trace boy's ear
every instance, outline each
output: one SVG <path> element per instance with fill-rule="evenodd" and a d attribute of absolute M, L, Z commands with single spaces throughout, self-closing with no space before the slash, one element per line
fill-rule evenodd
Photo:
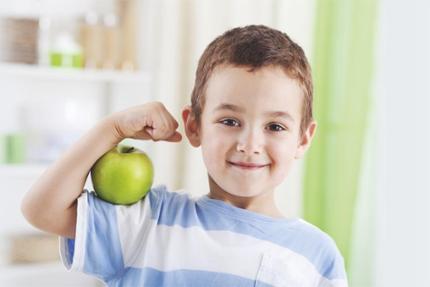
<path fill-rule="evenodd" d="M 302 158 L 305 153 L 308 149 L 309 148 L 315 133 L 317 127 L 317 123 L 313 120 L 309 125 L 304 134 L 302 135 L 297 148 L 295 158 L 298 159 Z"/>
<path fill-rule="evenodd" d="M 185 132 L 188 139 L 191 145 L 195 147 L 199 147 L 201 143 L 200 138 L 200 132 L 199 127 L 196 120 L 193 112 L 192 111 L 191 106 L 187 105 L 183 108 L 182 113 L 182 117 L 184 125 Z"/>

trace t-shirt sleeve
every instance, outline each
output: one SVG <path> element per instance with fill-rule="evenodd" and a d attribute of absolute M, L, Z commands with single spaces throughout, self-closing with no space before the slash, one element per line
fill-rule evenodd
<path fill-rule="evenodd" d="M 130 247 L 134 245 L 129 243 L 144 239 L 144 229 L 150 224 L 152 215 L 156 214 L 163 188 L 164 187 L 152 189 L 145 198 L 134 204 L 126 206 L 120 205 L 114 205 L 100 199 L 92 192 L 84 191 L 82 195 L 78 198 L 77 211 L 77 221 L 76 226 L 75 239 L 60 237 L 60 251 L 61 259 L 65 267 L 69 270 L 82 272 L 97 277 L 105 282 L 107 282 L 121 275 L 125 268 L 124 263 L 124 256 L 131 252 Z"/>
<path fill-rule="evenodd" d="M 348 287 L 347 276 L 346 274 L 344 260 L 341 254 L 334 241 L 330 237 L 329 241 L 325 254 L 327 263 L 323 271 L 323 279 L 320 284 L 320 287 Z"/>

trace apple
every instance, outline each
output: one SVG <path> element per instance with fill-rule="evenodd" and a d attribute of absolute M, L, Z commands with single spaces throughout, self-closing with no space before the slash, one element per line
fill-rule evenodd
<path fill-rule="evenodd" d="M 125 145 L 118 145 L 107 152 L 95 162 L 91 169 L 91 177 L 94 189 L 98 197 L 110 203 L 125 205 L 132 204 L 143 198 L 149 191 L 153 182 L 153 166 L 149 157 L 142 151 L 134 147 Z"/>

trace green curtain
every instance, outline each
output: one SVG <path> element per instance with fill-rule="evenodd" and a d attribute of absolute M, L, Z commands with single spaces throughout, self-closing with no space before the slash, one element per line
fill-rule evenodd
<path fill-rule="evenodd" d="M 312 145 L 305 159 L 304 186 L 304 218 L 316 225 L 333 237 L 345 258 L 347 268 L 349 267 L 352 242 L 352 234 L 357 195 L 359 188 L 362 169 L 362 159 L 369 113 L 371 106 L 374 45 L 377 27 L 377 0 L 316 0 L 315 42 L 312 63 L 315 90 L 314 99 L 314 115 L 318 123 L 318 128 Z"/>

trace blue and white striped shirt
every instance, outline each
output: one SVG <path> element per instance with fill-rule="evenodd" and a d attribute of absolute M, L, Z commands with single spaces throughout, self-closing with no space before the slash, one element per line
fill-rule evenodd
<path fill-rule="evenodd" d="M 168 192 L 165 186 L 159 186 L 152 189 L 144 200 L 129 206 L 112 205 L 97 198 L 94 193 L 84 192 L 78 200 L 78 213 L 75 239 L 60 238 L 61 254 L 62 260 L 67 269 L 75 270 L 98 277 L 109 286 L 202 286 L 206 287 L 217 286 L 283 286 L 294 287 L 319 286 L 342 287 L 347 286 L 343 260 L 333 240 L 319 229 L 300 219 L 276 219 L 243 209 L 205 196 L 195 199 L 184 193 Z"/>

